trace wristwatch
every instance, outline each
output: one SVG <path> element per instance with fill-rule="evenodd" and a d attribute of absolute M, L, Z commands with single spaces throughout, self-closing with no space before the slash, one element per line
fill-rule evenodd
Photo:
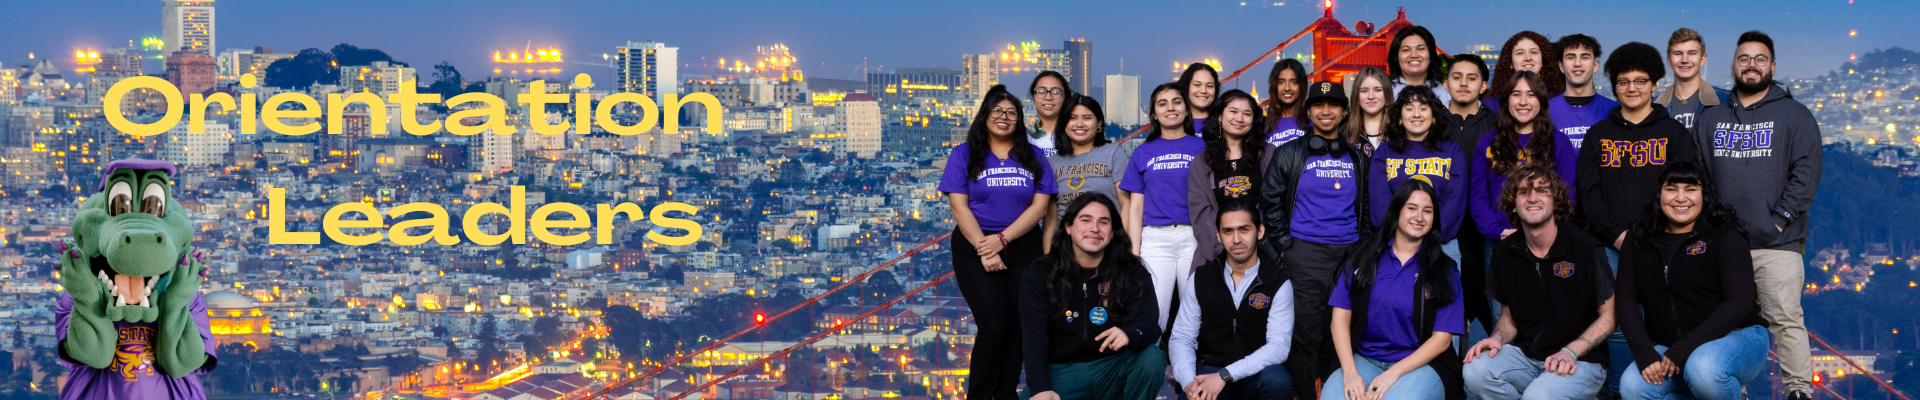
<path fill-rule="evenodd" d="M 1230 372 L 1230 371 L 1223 369 L 1217 373 L 1224 384 L 1230 384 L 1234 379 Z"/>

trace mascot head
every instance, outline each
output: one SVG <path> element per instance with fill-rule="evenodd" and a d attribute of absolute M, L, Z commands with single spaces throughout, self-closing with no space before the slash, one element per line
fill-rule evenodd
<path fill-rule="evenodd" d="M 83 202 L 72 224 L 72 234 L 81 256 L 90 264 L 92 274 L 106 285 L 113 307 L 153 307 L 154 300 L 173 278 L 171 273 L 181 261 L 191 242 L 194 232 L 182 206 L 175 200 L 171 178 L 177 170 L 172 163 L 158 160 L 127 159 L 109 162 L 104 168 L 98 191 Z"/>

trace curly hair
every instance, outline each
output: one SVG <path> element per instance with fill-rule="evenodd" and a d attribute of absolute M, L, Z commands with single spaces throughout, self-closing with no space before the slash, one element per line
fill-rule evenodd
<path fill-rule="evenodd" d="M 1653 46 L 1640 42 L 1628 42 L 1615 49 L 1612 56 L 1605 61 L 1604 68 L 1609 80 L 1618 91 L 1619 86 L 1618 81 L 1619 75 L 1631 71 L 1638 71 L 1648 74 L 1650 80 L 1657 82 L 1665 77 L 1664 56 Z"/>
<path fill-rule="evenodd" d="M 1209 114 L 1215 116 L 1217 123 L 1210 123 L 1202 128 L 1201 136 L 1205 144 L 1203 151 L 1209 163 L 1209 168 L 1223 169 L 1228 165 L 1227 155 L 1225 123 L 1217 122 L 1218 117 L 1223 115 L 1227 106 L 1234 101 L 1245 101 L 1250 107 L 1253 114 L 1253 120 L 1248 132 L 1244 133 L 1240 143 L 1243 160 L 1261 160 L 1266 137 L 1260 134 L 1258 128 L 1265 126 L 1265 117 L 1258 106 L 1259 102 L 1246 92 L 1238 89 L 1232 89 L 1222 94 L 1209 108 Z"/>
<path fill-rule="evenodd" d="M 1513 52 L 1520 40 L 1529 40 L 1541 49 L 1541 65 L 1538 72 L 1546 83 L 1548 99 L 1564 91 L 1564 77 L 1560 67 L 1560 58 L 1553 43 L 1541 34 L 1531 31 L 1521 31 L 1506 41 L 1501 51 L 1499 59 L 1494 68 L 1494 74 L 1491 86 L 1492 90 L 1486 95 L 1504 102 L 1517 71 L 1513 61 Z"/>
<path fill-rule="evenodd" d="M 1387 124 L 1384 135 L 1387 145 L 1397 152 L 1406 152 L 1411 145 L 1408 133 L 1402 123 L 1404 117 L 1402 108 L 1415 103 L 1425 104 L 1431 114 L 1428 119 L 1431 124 L 1422 143 L 1427 150 L 1440 150 L 1440 144 L 1452 140 L 1450 125 L 1450 118 L 1446 118 L 1444 113 L 1449 112 L 1447 106 L 1440 101 L 1430 88 L 1418 85 L 1409 85 L 1400 91 L 1395 102 L 1387 110 Z"/>
<path fill-rule="evenodd" d="M 1500 210 L 1506 211 L 1510 225 L 1517 227 L 1524 226 L 1517 211 L 1518 197 L 1518 189 L 1523 185 L 1543 178 L 1553 200 L 1553 220 L 1564 221 L 1573 211 L 1572 202 L 1569 196 L 1569 186 L 1551 167 L 1535 164 L 1525 164 L 1507 174 L 1498 202 Z"/>
<path fill-rule="evenodd" d="M 1539 164 L 1551 169 L 1557 164 L 1557 144 L 1552 135 L 1557 134 L 1557 127 L 1553 124 L 1548 103 L 1550 95 L 1536 89 L 1543 86 L 1540 76 L 1529 71 L 1521 71 L 1516 74 L 1514 83 L 1526 83 L 1531 89 L 1538 104 L 1535 117 L 1526 124 L 1533 126 L 1532 136 L 1522 152 L 1518 130 L 1521 124 L 1512 114 L 1513 102 L 1502 96 L 1502 110 L 1497 116 L 1495 136 L 1489 146 L 1489 165 L 1497 173 L 1509 173 L 1519 164 Z M 1508 87 L 1500 92 L 1512 92 L 1514 88 Z M 1570 163 L 1577 160 L 1563 160 Z"/>
<path fill-rule="evenodd" d="M 1671 184 L 1690 184 L 1700 186 L 1702 195 L 1701 213 L 1695 222 L 1694 232 L 1712 233 L 1724 229 L 1731 229 L 1744 238 L 1748 235 L 1740 218 L 1732 207 L 1722 202 L 1708 174 L 1692 161 L 1682 161 L 1667 165 L 1660 177 L 1658 187 L 1662 188 Z M 1657 248 L 1660 234 L 1667 228 L 1669 220 L 1661 208 L 1659 197 L 1648 199 L 1641 218 L 1629 226 L 1629 245 L 1645 248 Z"/>

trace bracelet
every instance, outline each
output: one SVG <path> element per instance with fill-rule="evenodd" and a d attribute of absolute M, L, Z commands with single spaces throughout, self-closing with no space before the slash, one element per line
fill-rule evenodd
<path fill-rule="evenodd" d="M 996 232 L 996 236 L 1000 241 L 1003 247 L 1003 249 L 1007 247 L 1008 245 L 1006 240 L 1003 234 L 997 233 Z"/>
<path fill-rule="evenodd" d="M 1579 354 L 1568 347 L 1564 346 L 1561 348 L 1577 358 Z"/>

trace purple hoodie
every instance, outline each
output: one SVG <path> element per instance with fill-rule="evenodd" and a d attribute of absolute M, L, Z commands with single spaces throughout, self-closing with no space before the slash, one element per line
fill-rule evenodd
<path fill-rule="evenodd" d="M 1466 173 L 1468 162 L 1458 144 L 1451 140 L 1443 141 L 1438 150 L 1432 150 L 1418 142 L 1411 142 L 1405 152 L 1397 152 L 1385 140 L 1373 154 L 1367 184 L 1369 192 L 1369 205 L 1374 226 L 1379 227 L 1383 224 L 1395 190 L 1408 179 L 1420 179 L 1433 185 L 1438 196 L 1438 215 L 1442 243 L 1454 240 L 1465 214 L 1469 179 Z"/>
<path fill-rule="evenodd" d="M 1491 149 L 1497 131 L 1484 134 L 1472 156 L 1470 201 L 1472 209 L 1471 214 L 1478 229 L 1492 241 L 1499 241 L 1504 230 L 1513 228 L 1508 218 L 1509 213 L 1498 209 L 1498 203 L 1507 177 L 1493 172 L 1490 161 Z M 1565 135 L 1557 131 L 1551 133 L 1556 142 L 1555 155 L 1555 170 L 1567 184 L 1569 200 L 1577 199 L 1574 186 L 1577 172 L 1577 159 L 1576 150 Z M 1519 145 L 1522 151 L 1522 162 L 1528 159 L 1525 149 L 1533 134 L 1519 135 Z"/>

